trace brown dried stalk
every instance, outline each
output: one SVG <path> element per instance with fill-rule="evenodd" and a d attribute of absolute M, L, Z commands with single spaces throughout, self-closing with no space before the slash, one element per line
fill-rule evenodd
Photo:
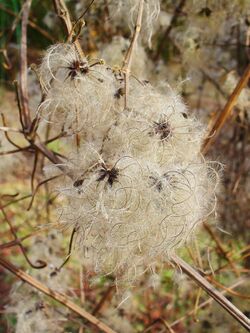
<path fill-rule="evenodd" d="M 60 271 L 66 264 L 69 260 L 72 253 L 72 249 L 74 238 L 75 235 L 78 230 L 78 226 L 75 226 L 71 234 L 69 244 L 68 253 L 65 260 L 63 262 L 57 269 L 57 271 Z"/>
<path fill-rule="evenodd" d="M 175 255 L 171 258 L 173 263 L 178 267 L 193 280 L 206 291 L 207 295 L 208 294 L 219 304 L 234 318 L 242 325 L 245 329 L 250 330 L 250 320 L 235 306 L 225 297 L 219 292 L 203 277 L 193 268 L 179 257 Z"/>
<path fill-rule="evenodd" d="M 60 17 L 64 24 L 66 28 L 68 37 L 69 36 L 73 36 L 74 34 L 74 27 L 71 20 L 69 12 L 65 3 L 64 0 L 53 0 L 54 5 L 56 13 Z M 77 38 L 74 40 L 74 44 L 81 58 L 82 57 L 83 58 L 84 57 L 84 53 L 78 39 Z"/>
<path fill-rule="evenodd" d="M 45 156 L 53 163 L 56 164 L 62 164 L 62 160 L 57 157 L 54 152 L 53 152 L 46 147 L 46 145 L 41 142 L 35 143 L 36 142 L 31 142 L 32 147 L 36 148 L 39 151 Z M 65 172 L 65 168 L 63 166 L 59 165 L 58 166 L 58 168 Z"/>
<path fill-rule="evenodd" d="M 95 315 L 101 310 L 104 304 L 110 297 L 115 288 L 114 286 L 109 286 L 109 287 L 105 292 L 101 299 L 94 309 L 93 308 L 92 314 Z"/>
<path fill-rule="evenodd" d="M 230 116 L 233 108 L 237 102 L 237 100 L 242 90 L 247 84 L 249 80 L 250 76 L 250 64 L 249 64 L 230 97 L 229 98 L 224 108 L 220 114 L 215 121 L 205 140 L 204 141 L 202 149 L 203 154 L 206 154 L 209 149 L 222 128 L 226 121 Z M 230 257 L 221 244 L 217 236 L 216 236 L 208 225 L 204 224 L 204 226 L 207 231 L 217 244 L 219 250 L 225 258 L 227 260 L 228 260 L 235 273 L 239 276 L 239 273 Z"/>
<path fill-rule="evenodd" d="M 25 272 L 21 270 L 12 264 L 8 262 L 1 258 L 0 259 L 0 264 L 19 278 L 26 282 L 33 287 L 38 290 L 52 298 L 68 308 L 97 327 L 102 331 L 108 333 L 117 333 L 110 328 L 105 324 L 82 308 L 68 299 L 66 295 L 52 290 Z"/>
<path fill-rule="evenodd" d="M 21 28 L 22 34 L 21 41 L 20 64 L 20 94 L 22 105 L 22 110 L 23 120 L 24 126 L 26 130 L 28 129 L 31 123 L 30 111 L 29 109 L 28 100 L 27 77 L 27 31 L 28 19 L 32 0 L 26 0 L 26 1 L 23 7 L 22 21 Z"/>
<path fill-rule="evenodd" d="M 35 151 L 34 156 L 33 168 L 32 170 L 30 182 L 31 182 L 31 190 L 33 194 L 34 189 L 34 185 L 35 175 L 37 170 L 38 160 L 38 155 L 39 155 L 38 151 Z"/>
<path fill-rule="evenodd" d="M 141 28 L 143 10 L 144 4 L 144 0 L 140 0 L 136 24 L 134 30 L 134 34 L 133 34 L 131 42 L 124 59 L 122 69 L 125 73 L 125 106 L 123 107 L 127 108 L 127 102 L 129 91 L 129 80 L 130 72 L 132 61 L 133 54 L 136 44 Z"/>
<path fill-rule="evenodd" d="M 233 108 L 237 102 L 237 101 L 242 90 L 247 84 L 249 80 L 250 76 L 250 63 L 249 63 L 245 71 L 234 90 L 228 100 L 222 111 L 218 117 L 215 121 L 215 122 L 204 141 L 202 149 L 203 154 L 206 154 L 211 145 L 212 144 L 222 128 L 226 121 L 230 116 Z"/>

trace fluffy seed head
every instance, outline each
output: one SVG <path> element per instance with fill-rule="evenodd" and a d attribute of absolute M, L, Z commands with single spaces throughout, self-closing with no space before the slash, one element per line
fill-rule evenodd
<path fill-rule="evenodd" d="M 99 274 L 112 274 L 121 285 L 130 286 L 146 271 L 154 272 L 158 262 L 167 261 L 178 248 L 184 245 L 194 234 L 196 228 L 215 208 L 215 190 L 218 184 L 218 175 L 213 164 L 205 161 L 199 152 L 204 131 L 197 120 L 189 114 L 185 105 L 173 89 L 167 85 L 155 90 L 149 82 L 130 78 L 130 93 L 128 97 L 129 107 L 124 109 L 124 98 L 125 90 L 123 73 L 112 69 L 103 64 L 94 65 L 92 70 L 90 61 L 78 59 L 73 46 L 62 45 L 52 48 L 52 53 L 63 51 L 59 67 L 52 68 L 48 71 L 54 74 L 48 86 L 48 96 L 41 109 L 47 109 L 52 113 L 61 114 L 63 127 L 73 128 L 72 134 L 77 133 L 81 143 L 68 154 L 65 166 L 70 177 L 65 177 L 58 189 L 60 196 L 59 216 L 61 225 L 66 228 L 75 228 L 76 232 L 75 244 L 78 251 L 82 249 L 89 268 Z M 77 62 L 77 71 L 62 65 L 73 57 Z M 45 60 L 42 72 L 46 72 Z M 75 126 L 76 117 L 78 126 Z"/>

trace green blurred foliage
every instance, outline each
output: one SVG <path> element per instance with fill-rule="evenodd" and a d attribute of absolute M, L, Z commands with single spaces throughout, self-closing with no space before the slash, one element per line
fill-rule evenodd
<path fill-rule="evenodd" d="M 18 0 L 0 0 L 0 50 L 8 50 L 8 57 L 12 58 L 13 53 L 17 54 L 20 47 L 21 35 L 21 22 L 20 17 L 14 31 L 11 32 L 15 23 L 15 21 L 21 10 L 24 3 L 24 1 Z M 47 0 L 40 1 L 38 0 L 33 0 L 32 2 L 29 19 L 34 23 L 37 27 L 42 29 L 50 34 L 58 33 L 58 31 L 51 31 L 44 21 L 45 16 L 53 10 L 53 5 L 51 1 Z M 30 26 L 28 26 L 28 48 L 34 50 L 43 50 L 51 44 L 51 40 L 47 38 L 37 30 Z M 5 80 L 9 77 L 8 72 L 3 64 L 4 64 L 4 58 L 1 52 L 0 56 L 0 60 L 1 64 L 0 69 L 0 76 L 1 80 Z M 17 61 L 15 56 L 13 67 L 16 68 L 16 63 Z M 9 46 L 13 46 L 10 48 Z"/>

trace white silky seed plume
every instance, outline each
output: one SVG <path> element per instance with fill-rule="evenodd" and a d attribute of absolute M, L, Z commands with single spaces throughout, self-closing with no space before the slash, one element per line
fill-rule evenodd
<path fill-rule="evenodd" d="M 80 144 L 76 150 L 73 146 L 65 166 L 69 172 L 70 177 L 65 177 L 58 189 L 61 198 L 59 212 L 61 226 L 68 228 L 77 228 L 75 246 L 78 251 L 83 250 L 89 269 L 101 275 L 113 275 L 121 286 L 130 286 L 147 271 L 155 272 L 156 263 L 167 261 L 179 247 L 184 246 L 204 219 L 214 211 L 216 202 L 215 191 L 219 181 L 218 174 L 213 163 L 205 161 L 200 152 L 204 130 L 198 121 L 189 114 L 185 105 L 175 91 L 167 85 L 157 90 L 148 82 L 130 77 L 129 108 L 124 108 L 124 77 L 122 73 L 99 62 L 91 67 L 92 60 L 80 59 L 73 46 L 65 45 L 58 45 L 48 50 L 41 67 L 41 77 L 48 91 L 47 96 L 39 111 L 42 117 L 46 118 L 45 113 L 53 123 L 57 121 L 73 135 L 77 133 L 80 139 Z M 83 62 L 87 70 L 79 68 L 72 74 L 71 65 L 75 60 Z M 54 53 L 59 60 L 59 64 L 53 60 Z"/>

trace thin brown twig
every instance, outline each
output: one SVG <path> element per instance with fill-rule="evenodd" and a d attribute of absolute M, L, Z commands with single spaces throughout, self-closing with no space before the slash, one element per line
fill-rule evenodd
<path fill-rule="evenodd" d="M 224 290 L 229 294 L 234 295 L 232 296 L 236 296 L 243 299 L 250 299 L 250 295 L 244 295 L 235 291 L 231 290 L 231 288 L 226 287 L 217 281 L 213 278 L 212 277 L 208 277 L 208 280 L 215 285 Z"/>
<path fill-rule="evenodd" d="M 185 320 L 188 317 L 193 315 L 194 311 L 194 309 L 193 309 L 180 318 L 176 320 L 170 324 L 170 327 L 173 327 Z M 214 300 L 213 298 L 209 298 L 209 299 L 199 304 L 198 308 L 200 309 L 205 307 L 212 303 Z M 241 285 L 247 281 L 244 279 L 242 279 L 238 281 L 231 286 L 230 287 L 231 290 Z M 222 292 L 223 295 L 227 293 L 227 290 L 226 290 Z M 158 333 L 163 333 L 163 331 L 162 331 Z"/>
<path fill-rule="evenodd" d="M 30 146 L 24 148 L 19 146 L 13 141 L 10 138 L 7 131 L 4 131 L 4 134 L 6 138 L 10 143 L 21 151 L 22 150 L 29 149 L 29 147 L 41 152 L 44 156 L 46 156 L 49 160 L 55 164 L 57 164 L 59 169 L 60 169 L 64 172 L 66 171 L 65 167 L 62 164 L 62 160 L 57 157 L 56 153 L 55 153 L 48 149 L 44 143 L 42 142 L 35 142 L 34 143 L 33 138 L 29 138 L 29 137 L 25 135 L 26 141 L 27 139 L 30 143 Z M 2 121 L 4 126 L 7 127 L 7 126 L 4 115 L 2 114 L 1 113 Z"/>
<path fill-rule="evenodd" d="M 204 70 L 202 69 L 200 70 L 206 80 L 208 80 L 217 90 L 224 98 L 228 98 L 228 94 L 222 89 L 220 84 L 211 76 Z"/>
<path fill-rule="evenodd" d="M 169 35 L 173 28 L 176 24 L 178 17 L 180 14 L 185 4 L 186 0 L 181 0 L 175 9 L 175 10 L 170 23 L 167 28 L 160 42 L 155 55 L 154 58 L 155 62 L 159 57 L 162 52 L 164 44 L 164 42 L 166 42 L 169 36 Z"/>
<path fill-rule="evenodd" d="M 38 143 L 33 142 L 32 145 L 35 148 L 39 151 L 45 156 L 53 163 L 55 164 L 59 164 L 58 168 L 65 170 L 66 169 L 61 166 L 62 162 L 62 160 L 57 157 L 54 152 L 53 152 L 47 148 L 45 144 L 41 142 L 36 142 Z"/>
<path fill-rule="evenodd" d="M 13 200 L 3 205 L 0 205 L 0 209 L 6 208 L 7 207 L 13 204 L 21 201 L 31 197 L 31 194 L 27 194 L 29 195 L 26 195 L 22 197 L 15 200 Z"/>
<path fill-rule="evenodd" d="M 79 279 L 80 289 L 80 297 L 81 305 L 83 305 L 85 300 L 84 288 L 83 281 L 83 265 L 80 265 Z M 84 325 L 82 324 L 80 324 L 79 331 L 77 332 L 81 333 L 84 333 Z"/>
<path fill-rule="evenodd" d="M 16 153 L 24 151 L 35 152 L 35 148 L 30 145 L 29 146 L 21 147 L 17 149 L 1 152 L 0 151 L 0 156 L 3 155 L 13 154 Z M 46 145 L 60 138 L 65 137 L 65 134 L 63 133 L 54 137 L 43 142 L 43 145 Z M 50 151 L 53 153 L 56 153 L 52 151 Z M 13 144 L 13 140 L 11 143 Z M 14 146 L 16 146 L 15 143 Z"/>
<path fill-rule="evenodd" d="M 8 127 L 4 126 L 0 126 L 0 131 L 6 132 L 10 132 L 23 133 L 22 130 L 15 128 Z"/>
<path fill-rule="evenodd" d="M 64 24 L 66 28 L 68 37 L 73 35 L 73 25 L 70 16 L 69 12 L 65 3 L 64 0 L 53 0 L 54 5 L 56 13 L 60 17 Z M 82 48 L 80 44 L 78 39 L 77 38 L 74 40 L 74 44 L 81 58 L 83 58 L 84 57 L 84 53 Z"/>
<path fill-rule="evenodd" d="M 8 141 L 10 143 L 15 147 L 19 149 L 22 149 L 22 147 L 21 147 L 14 142 L 9 136 L 8 131 L 4 131 L 4 135 L 5 137 Z M 3 113 L 1 113 L 1 116 L 4 127 L 8 127 L 6 122 L 5 117 Z"/>
<path fill-rule="evenodd" d="M 109 286 L 109 287 L 105 292 L 101 299 L 94 309 L 93 308 L 92 314 L 95 315 L 100 311 L 104 304 L 111 294 L 115 289 L 115 286 Z"/>
<path fill-rule="evenodd" d="M 250 62 L 234 90 L 228 100 L 226 104 L 213 125 L 204 141 L 202 149 L 203 154 L 206 154 L 212 144 L 224 125 L 226 121 L 230 116 L 233 108 L 237 102 L 237 101 L 242 90 L 247 84 L 249 80 L 250 76 Z"/>
<path fill-rule="evenodd" d="M 209 234 L 216 244 L 218 249 L 222 255 L 229 263 L 236 275 L 239 276 L 239 273 L 233 261 L 228 253 L 224 248 L 219 238 L 213 231 L 211 227 L 205 223 L 203 223 L 203 226 L 205 229 Z"/>
<path fill-rule="evenodd" d="M 91 314 L 79 306 L 68 299 L 66 295 L 52 290 L 34 278 L 28 274 L 2 258 L 0 258 L 0 264 L 19 278 L 26 282 L 33 287 L 52 298 L 68 308 L 97 327 L 104 332 L 109 333 L 117 333 Z"/>
<path fill-rule="evenodd" d="M 18 238 L 14 240 L 0 245 L 0 250 L 2 250 L 6 248 L 11 248 L 9 247 L 17 246 L 25 240 L 43 232 L 47 231 L 47 229 L 45 228 L 41 228 L 43 229 L 40 229 L 27 235 L 20 238 Z"/>
<path fill-rule="evenodd" d="M 242 253 L 250 251 L 250 244 L 248 245 L 247 245 L 241 249 L 238 253 L 238 254 L 242 254 Z M 231 251 L 230 253 L 229 251 L 229 255 L 233 254 L 234 252 L 235 251 Z M 250 252 L 249 253 L 250 255 Z"/>
<path fill-rule="evenodd" d="M 22 107 L 24 126 L 26 130 L 28 130 L 31 122 L 30 112 L 28 102 L 28 98 L 27 75 L 27 71 L 28 67 L 27 62 L 27 31 L 28 19 L 32 0 L 26 0 L 26 1 L 23 7 L 22 20 L 21 29 L 22 33 L 21 40 L 20 63 L 20 94 L 22 103 Z"/>
<path fill-rule="evenodd" d="M 170 326 L 163 318 L 158 318 L 156 319 L 148 326 L 146 328 L 142 333 L 146 333 L 150 331 L 156 323 L 161 322 L 164 326 L 164 332 L 175 333 L 173 329 L 171 328 L 171 324 Z"/>
<path fill-rule="evenodd" d="M 46 141 L 44 141 L 44 144 L 48 144 L 51 143 L 56 140 L 60 138 L 67 137 L 65 136 L 69 136 L 71 135 L 64 132 L 59 133 L 61 134 L 56 135 L 56 136 L 49 139 L 46 139 Z"/>
<path fill-rule="evenodd" d="M 72 251 L 73 242 L 76 231 L 77 233 L 78 227 L 77 225 L 76 227 L 74 227 L 70 237 L 69 247 L 68 249 L 68 253 L 65 260 L 63 262 L 57 269 L 57 271 L 60 271 L 66 264 L 69 261 Z"/>
<path fill-rule="evenodd" d="M 219 304 L 234 318 L 245 328 L 250 331 L 250 320 L 236 307 L 225 297 L 219 292 L 203 277 L 193 268 L 188 264 L 180 258 L 178 256 L 174 255 L 171 259 L 174 264 L 178 267 L 186 274 L 196 283 L 203 288 L 206 292 L 208 294 Z"/>
<path fill-rule="evenodd" d="M 75 21 L 75 25 L 80 19 L 82 19 L 89 10 L 93 4 L 95 0 L 91 0 L 89 4 L 87 6 L 83 13 L 78 17 L 76 23 Z"/>
<path fill-rule="evenodd" d="M 0 51 L 3 53 L 5 60 L 5 62 L 4 67 L 8 70 L 12 68 L 12 64 L 10 60 L 9 61 L 8 52 L 8 46 L 16 29 L 18 22 L 20 21 L 23 9 L 23 5 L 19 13 L 16 15 L 14 20 L 13 21 L 10 29 L 7 30 L 9 30 L 8 34 L 4 43 L 3 49 Z M 0 7 L 1 9 L 1 5 L 0 3 Z"/>
<path fill-rule="evenodd" d="M 13 82 L 15 90 L 17 102 L 18 109 L 19 115 L 19 119 L 23 132 L 25 131 L 24 123 L 23 120 L 22 111 L 22 107 L 21 98 L 19 90 L 19 85 L 17 80 L 14 80 Z"/>
<path fill-rule="evenodd" d="M 7 194 L 9 193 L 3 194 L 0 195 L 0 200 L 5 199 L 3 200 L 10 198 L 14 198 L 18 196 L 19 194 L 19 192 L 17 192 L 13 194 Z"/>
<path fill-rule="evenodd" d="M 26 251 L 23 246 L 22 243 L 23 242 L 18 242 L 17 244 L 20 248 L 23 254 L 23 255 L 30 266 L 35 269 L 41 269 L 47 266 L 47 265 L 44 261 L 40 260 L 37 260 L 38 264 L 36 265 L 31 262 L 26 253 Z M 3 214 L 5 219 L 14 238 L 16 241 L 18 238 L 18 237 L 12 225 L 12 224 L 3 208 L 1 208 L 2 214 Z"/>
<path fill-rule="evenodd" d="M 38 151 L 35 151 L 34 156 L 35 154 L 34 158 L 33 169 L 32 168 L 31 179 L 31 188 L 32 194 L 34 189 L 34 184 L 35 176 L 37 168 L 38 160 L 38 155 L 39 155 Z"/>
<path fill-rule="evenodd" d="M 34 142 L 32 141 L 30 142 L 32 147 L 38 150 L 45 156 L 54 164 L 56 164 L 58 169 L 59 169 L 70 178 L 73 178 L 73 176 L 69 171 L 62 159 L 57 156 L 64 157 L 60 154 L 49 150 L 43 142 Z"/>
<path fill-rule="evenodd" d="M 83 18 L 88 11 L 91 7 L 95 0 L 91 0 L 89 4 L 82 14 L 80 15 L 74 23 L 71 32 L 69 36 L 68 34 L 68 40 L 72 40 L 74 41 L 78 39 L 84 25 L 85 25 L 85 20 L 84 22 Z M 72 35 L 75 33 L 75 36 Z M 77 32 L 76 30 L 77 28 Z"/>
<path fill-rule="evenodd" d="M 28 21 L 28 25 L 33 28 L 33 29 L 37 31 L 46 38 L 52 42 L 54 42 L 56 41 L 54 37 L 51 36 L 48 32 L 37 25 L 36 24 L 35 22 L 30 19 Z M 4 7 L 1 3 L 0 6 L 0 10 L 1 10 L 9 14 L 10 15 L 15 17 L 19 19 L 20 12 L 18 14 L 14 12 L 8 8 Z"/>
<path fill-rule="evenodd" d="M 42 181 L 38 184 L 37 185 L 35 189 L 33 190 L 31 200 L 27 209 L 29 211 L 31 209 L 35 196 L 37 192 L 40 187 L 41 186 L 48 183 L 49 182 L 55 179 L 56 179 L 62 175 L 57 175 L 52 177 L 51 177 Z"/>
<path fill-rule="evenodd" d="M 127 102 L 129 91 L 129 80 L 130 72 L 132 61 L 133 54 L 136 44 L 141 28 L 143 10 L 144 4 L 144 0 L 140 0 L 139 4 L 138 11 L 137 19 L 132 38 L 131 42 L 124 59 L 122 69 L 125 73 L 125 97 L 124 95 L 125 101 L 125 108 L 127 108 Z"/>

